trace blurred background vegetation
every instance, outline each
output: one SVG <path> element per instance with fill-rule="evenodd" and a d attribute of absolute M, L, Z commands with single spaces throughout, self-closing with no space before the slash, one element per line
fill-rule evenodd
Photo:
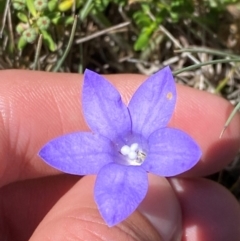
<path fill-rule="evenodd" d="M 155 72 L 164 66 L 170 65 L 175 74 L 177 82 L 223 96 L 233 104 L 237 104 L 239 100 L 240 70 L 239 66 L 240 56 L 240 2 L 235 0 L 117 0 L 0 0 L 0 69 L 10 69 L 14 68 L 58 72 L 69 72 L 82 73 L 86 67 L 102 74 L 113 73 L 139 73 L 149 75 Z M 226 186 L 240 201 L 240 163 L 238 155 L 231 165 L 221 172 L 211 177 Z"/>

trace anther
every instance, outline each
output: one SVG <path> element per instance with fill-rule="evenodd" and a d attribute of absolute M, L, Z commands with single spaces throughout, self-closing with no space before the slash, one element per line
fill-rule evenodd
<path fill-rule="evenodd" d="M 137 151 L 138 147 L 139 147 L 138 143 L 133 143 L 133 145 L 132 143 L 130 147 L 131 151 L 135 151 L 133 152 Z"/>
<path fill-rule="evenodd" d="M 128 155 L 130 152 L 131 151 L 129 146 L 128 145 L 124 145 L 124 147 L 123 145 L 120 151 L 122 155 Z"/>
<path fill-rule="evenodd" d="M 130 160 L 135 160 L 137 157 L 137 153 L 134 151 L 130 151 L 130 154 L 129 152 L 128 156 Z"/>

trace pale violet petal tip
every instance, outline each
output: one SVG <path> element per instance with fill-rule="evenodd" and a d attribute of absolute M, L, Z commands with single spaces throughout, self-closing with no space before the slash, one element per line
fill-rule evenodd
<path fill-rule="evenodd" d="M 168 177 L 177 175 L 182 173 L 190 169 L 197 164 L 200 159 L 202 153 L 200 148 L 196 142 L 186 133 L 180 130 L 172 128 L 162 128 L 153 133 L 149 138 L 149 154 L 146 159 L 142 166 L 146 171 L 162 176 Z"/>
<path fill-rule="evenodd" d="M 39 155 L 46 163 L 55 168 L 61 171 L 66 173 L 80 175 L 97 174 L 100 169 L 105 165 L 113 161 L 112 150 L 111 142 L 107 138 L 88 132 L 76 132 L 68 135 L 64 135 L 49 142 L 40 150 Z"/>
<path fill-rule="evenodd" d="M 131 121 L 130 116 L 128 110 L 126 106 L 122 101 L 121 97 L 119 93 L 112 84 L 109 83 L 105 78 L 98 74 L 87 69 L 84 73 L 84 79 L 82 99 L 82 104 L 83 108 L 84 116 L 89 126 L 93 132 L 98 133 L 112 140 L 123 136 L 123 135 L 131 130 Z"/>
<path fill-rule="evenodd" d="M 133 213 L 144 198 L 147 192 L 148 186 L 148 179 L 147 174 L 141 167 L 127 166 L 112 163 L 108 164 L 101 169 L 97 177 L 95 185 L 94 194 L 95 200 L 98 206 L 100 212 L 102 216 L 105 221 L 110 227 L 115 225 L 119 223 L 124 220 Z"/>
<path fill-rule="evenodd" d="M 132 120 L 132 124 L 133 132 L 141 134 L 146 138 L 153 132 L 159 128 L 166 127 L 173 113 L 175 107 L 176 99 L 176 88 L 173 76 L 171 71 L 169 67 L 164 68 L 148 78 L 137 90 L 134 94 L 128 106 Z"/>

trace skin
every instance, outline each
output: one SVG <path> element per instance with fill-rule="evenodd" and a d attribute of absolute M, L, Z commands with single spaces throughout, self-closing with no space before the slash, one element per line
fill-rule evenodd
<path fill-rule="evenodd" d="M 228 102 L 219 97 L 183 86 L 177 86 L 178 97 L 174 114 L 169 125 L 185 131 L 195 139 L 203 151 L 202 159 L 194 168 L 178 177 L 166 179 L 149 174 L 149 189 L 146 197 L 138 209 L 130 217 L 120 224 L 112 228 L 106 226 L 99 213 L 93 198 L 93 191 L 95 176 L 80 177 L 62 174 L 47 165 L 38 157 L 37 153 L 44 144 L 53 138 L 71 132 L 89 130 L 83 118 L 79 96 L 81 92 L 82 76 L 74 74 L 59 74 L 14 70 L 0 72 L 0 186 L 0 234 L 1 240 L 30 241 L 46 240 L 51 241 L 80 241 L 84 240 L 97 241 L 120 241 L 124 240 L 165 241 L 239 241 L 240 233 L 240 211 L 239 204 L 227 190 L 218 184 L 200 177 L 219 171 L 233 159 L 239 147 L 240 135 L 240 116 L 235 117 L 221 139 L 219 135 L 232 108 Z M 112 75 L 107 77 L 122 94 L 123 100 L 127 103 L 136 89 L 146 77 L 145 76 L 125 74 L 126 75 Z"/>

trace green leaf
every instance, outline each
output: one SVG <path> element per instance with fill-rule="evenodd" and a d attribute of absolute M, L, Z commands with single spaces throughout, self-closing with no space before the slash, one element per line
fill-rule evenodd
<path fill-rule="evenodd" d="M 95 8 L 96 12 L 101 11 L 101 12 L 105 11 L 105 10 L 109 4 L 110 1 L 108 0 L 95 0 L 94 3 L 94 10 Z"/>
<path fill-rule="evenodd" d="M 52 23 L 56 25 L 62 25 L 60 24 L 68 25 L 73 23 L 74 19 L 74 17 L 72 16 L 62 17 L 64 16 L 58 16 L 52 19 L 51 20 Z"/>
<path fill-rule="evenodd" d="M 53 19 L 61 16 L 61 13 L 59 12 L 51 12 L 53 13 L 49 13 L 44 16 L 46 16 L 51 19 Z"/>
<path fill-rule="evenodd" d="M 58 4 L 58 0 L 52 0 L 48 2 L 48 9 L 50 12 L 54 12 L 52 11 L 56 10 Z"/>
<path fill-rule="evenodd" d="M 180 15 L 178 13 L 174 12 L 170 12 L 170 14 L 172 21 L 176 23 L 177 22 L 179 21 L 179 17 Z"/>
<path fill-rule="evenodd" d="M 53 12 L 51 13 L 46 15 L 51 21 L 52 23 L 56 25 L 57 24 L 59 23 L 59 19 L 61 18 L 61 13 L 59 12 Z"/>
<path fill-rule="evenodd" d="M 57 25 L 62 21 L 60 20 L 64 17 L 59 16 L 56 16 L 56 17 L 51 19 L 51 21 L 53 24 Z"/>
<path fill-rule="evenodd" d="M 72 16 L 67 16 L 69 17 L 65 17 L 64 22 L 65 25 L 68 25 L 73 23 L 74 21 L 74 17 Z"/>
<path fill-rule="evenodd" d="M 152 21 L 148 16 L 141 14 L 139 15 L 135 18 L 135 20 L 136 24 L 141 27 L 149 26 L 150 25 Z"/>
<path fill-rule="evenodd" d="M 143 3 L 142 2 L 141 7 L 143 11 L 143 12 L 147 13 L 150 12 L 150 7 L 149 3 Z"/>
<path fill-rule="evenodd" d="M 152 34 L 156 28 L 157 27 L 156 23 L 152 23 L 150 26 L 143 28 L 139 36 L 134 45 L 134 49 L 135 51 L 144 50 L 147 46 L 149 42 L 149 40 Z"/>
<path fill-rule="evenodd" d="M 43 38 L 43 39 L 45 43 L 48 47 L 50 50 L 51 51 L 55 51 L 57 47 L 56 48 L 56 44 L 49 33 L 45 30 L 41 30 L 41 31 Z"/>
<path fill-rule="evenodd" d="M 27 23 L 28 23 L 28 19 L 27 15 L 21 12 L 19 12 L 18 11 L 17 16 L 22 22 Z"/>
<path fill-rule="evenodd" d="M 21 36 L 18 41 L 17 46 L 20 51 L 23 50 L 27 43 L 27 42 L 23 36 Z"/>
<path fill-rule="evenodd" d="M 34 1 L 32 0 L 26 0 L 26 4 L 28 9 L 31 14 L 35 17 L 37 16 L 37 12 L 34 6 Z"/>
<path fill-rule="evenodd" d="M 141 36 L 140 34 L 134 45 L 134 50 L 137 51 L 145 49 L 149 41 L 149 36 L 145 34 L 141 34 Z"/>

